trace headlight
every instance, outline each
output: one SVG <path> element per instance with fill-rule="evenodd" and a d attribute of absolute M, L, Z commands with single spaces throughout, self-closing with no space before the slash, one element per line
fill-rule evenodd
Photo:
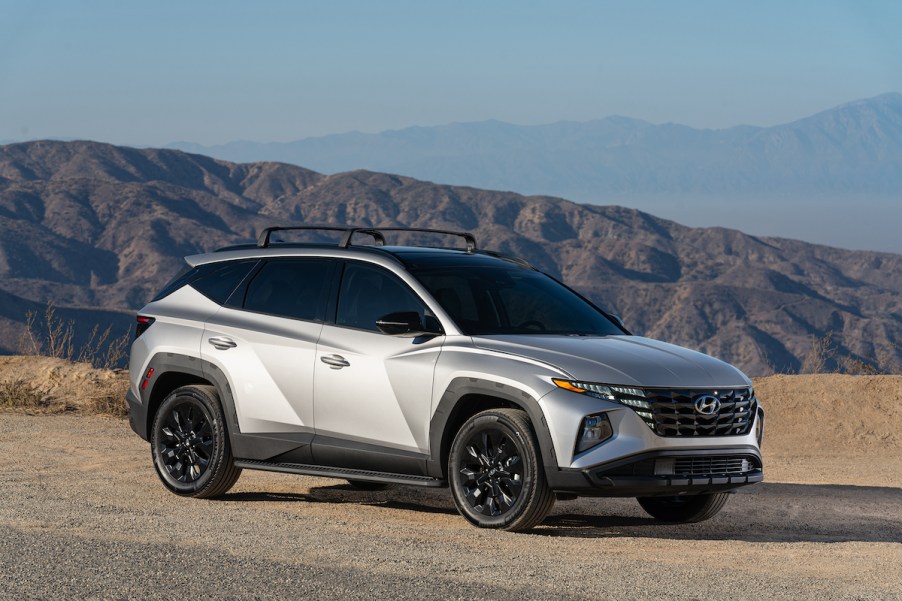
<path fill-rule="evenodd" d="M 589 415 L 583 418 L 576 444 L 575 453 L 578 454 L 594 447 L 608 439 L 614 434 L 610 422 L 605 414 Z"/>
<path fill-rule="evenodd" d="M 651 401 L 646 399 L 646 394 L 644 390 L 637 388 L 560 379 L 552 379 L 553 383 L 560 388 L 574 392 L 591 396 L 605 400 L 615 402 L 633 409 L 654 432 L 655 429 L 654 417 Z"/>
<path fill-rule="evenodd" d="M 611 387 L 599 384 L 558 379 L 552 379 L 553 383 L 560 388 L 574 392 L 586 394 L 607 400 L 616 400 Z"/>

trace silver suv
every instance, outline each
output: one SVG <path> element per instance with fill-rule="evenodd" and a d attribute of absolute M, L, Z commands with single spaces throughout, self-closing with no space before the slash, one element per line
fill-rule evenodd
<path fill-rule="evenodd" d="M 476 526 L 521 531 L 541 523 L 557 499 L 586 495 L 634 497 L 652 517 L 673 523 L 706 520 L 720 511 L 732 489 L 763 480 L 760 445 L 764 418 L 747 377 L 734 367 L 698 352 L 630 334 L 622 323 L 569 288 L 518 259 L 478 249 L 471 233 L 403 228 L 310 227 L 265 229 L 257 243 L 186 258 L 189 267 L 140 311 L 130 361 L 129 415 L 132 429 L 151 444 L 153 464 L 164 485 L 175 494 L 203 498 L 224 494 L 246 468 L 346 479 L 354 487 L 370 490 L 392 484 L 450 487 L 458 511 Z M 466 249 L 385 245 L 385 233 L 398 230 L 458 236 Z M 279 230 L 333 230 L 341 234 L 340 243 L 274 243 L 270 238 Z"/>

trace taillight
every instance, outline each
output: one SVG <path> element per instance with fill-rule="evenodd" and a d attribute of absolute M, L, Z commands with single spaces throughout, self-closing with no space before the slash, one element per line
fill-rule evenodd
<path fill-rule="evenodd" d="M 136 325 L 135 336 L 136 340 L 139 337 L 154 323 L 155 319 L 151 317 L 146 316 L 138 315 L 136 319 Z"/>

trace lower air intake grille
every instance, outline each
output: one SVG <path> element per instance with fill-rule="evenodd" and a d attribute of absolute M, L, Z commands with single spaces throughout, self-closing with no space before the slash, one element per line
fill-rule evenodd
<path fill-rule="evenodd" d="M 693 476 L 698 475 L 743 474 L 759 468 L 754 458 L 729 456 L 725 457 L 702 457 L 678 457 L 674 459 L 673 474 Z"/>

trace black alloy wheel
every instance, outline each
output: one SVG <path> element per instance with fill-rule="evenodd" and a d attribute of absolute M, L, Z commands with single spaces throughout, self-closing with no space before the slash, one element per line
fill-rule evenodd
<path fill-rule="evenodd" d="M 553 506 L 555 498 L 546 481 L 539 447 L 526 413 L 516 409 L 492 409 L 475 415 L 465 422 L 455 437 L 449 454 L 448 477 L 455 503 L 461 514 L 472 523 L 480 527 L 517 531 L 528 530 L 541 522 Z"/>
<path fill-rule="evenodd" d="M 198 480 L 208 468 L 213 454 L 213 435 L 210 418 L 206 413 L 202 405 L 193 399 L 183 398 L 171 406 L 164 418 L 160 440 L 160 459 L 171 477 L 182 483 L 192 483 Z"/>
<path fill-rule="evenodd" d="M 523 487 L 523 463 L 515 442 L 504 432 L 499 429 L 487 429 L 475 433 L 466 444 L 459 471 L 468 502 L 475 511 L 487 516 L 499 516 L 513 507 L 519 497 Z"/>
<path fill-rule="evenodd" d="M 231 450 L 217 393 L 213 386 L 185 386 L 174 391 L 161 403 L 154 420 L 151 441 L 153 463 L 159 477 L 169 490 L 179 495 L 203 498 L 218 496 L 230 489 L 242 472 L 234 466 Z"/>

